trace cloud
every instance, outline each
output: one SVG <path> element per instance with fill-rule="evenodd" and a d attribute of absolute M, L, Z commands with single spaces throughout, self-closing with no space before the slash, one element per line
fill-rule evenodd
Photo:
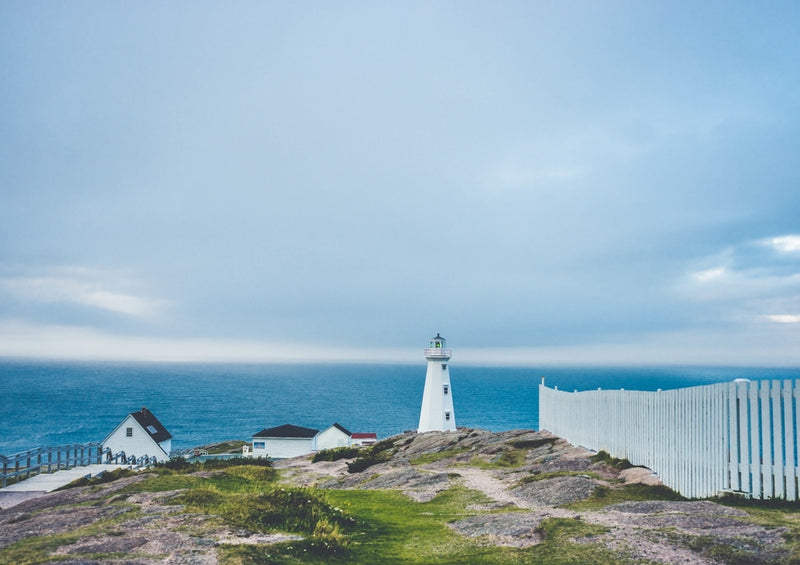
<path fill-rule="evenodd" d="M 0 286 L 14 298 L 21 301 L 39 303 L 70 303 L 136 318 L 155 318 L 162 314 L 167 301 L 133 293 L 124 287 L 138 286 L 139 282 L 129 277 L 122 277 L 115 272 L 74 267 L 47 269 L 45 274 L 26 276 L 13 276 L 0 279 Z"/>
<path fill-rule="evenodd" d="M 198 338 L 186 338 L 128 335 L 82 326 L 39 324 L 9 319 L 0 321 L 0 356 L 57 359 L 82 359 L 127 361 L 134 360 L 169 362 L 340 362 L 348 361 L 379 362 L 406 362 L 421 359 L 421 349 L 381 348 L 339 348 L 300 343 L 250 339 Z"/>
<path fill-rule="evenodd" d="M 78 326 L 35 324 L 14 320 L 0 320 L 0 356 L 48 359 L 90 359 L 94 360 L 174 362 L 303 362 L 308 363 L 331 362 L 406 363 L 424 364 L 421 348 L 359 348 L 322 346 L 306 343 L 273 340 L 204 338 L 169 338 L 122 334 Z M 530 347 L 455 348 L 454 364 L 486 366 L 533 366 L 589 364 L 611 365 L 688 363 L 692 364 L 761 365 L 795 365 L 800 362 L 800 352 L 793 345 L 797 339 L 797 331 L 783 331 L 778 327 L 753 334 L 742 328 L 734 330 L 685 330 L 669 332 L 655 332 L 604 340 L 593 344 Z"/>
<path fill-rule="evenodd" d="M 721 279 L 726 275 L 727 271 L 726 267 L 718 267 L 695 272 L 691 274 L 691 278 L 697 282 L 702 284 Z"/>
<path fill-rule="evenodd" d="M 800 315 L 789 313 L 774 314 L 765 312 L 791 312 L 800 310 L 800 255 L 795 254 L 800 248 L 800 236 L 790 234 L 755 240 L 749 240 L 731 245 L 722 252 L 706 258 L 701 262 L 718 266 L 692 271 L 677 288 L 681 297 L 692 302 L 705 304 L 703 309 L 697 309 L 708 319 L 725 320 L 732 323 L 756 326 L 765 321 L 777 324 L 800 324 Z"/>
<path fill-rule="evenodd" d="M 776 315 L 765 315 L 764 318 L 768 320 L 773 322 L 785 324 L 800 323 L 800 315 L 792 314 L 778 314 Z"/>
<path fill-rule="evenodd" d="M 793 253 L 800 252 L 800 235 L 791 234 L 782 236 L 770 238 L 764 241 L 765 244 L 782 253 Z"/>

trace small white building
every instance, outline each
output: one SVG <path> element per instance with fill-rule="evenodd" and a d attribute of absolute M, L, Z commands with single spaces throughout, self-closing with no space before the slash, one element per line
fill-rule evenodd
<path fill-rule="evenodd" d="M 351 434 L 351 446 L 369 446 L 374 445 L 377 441 L 377 434 L 373 432 L 367 433 L 357 433 L 359 432 Z"/>
<path fill-rule="evenodd" d="M 315 443 L 314 450 L 317 451 L 339 447 L 345 447 L 350 446 L 352 433 L 337 423 L 334 423 L 333 425 L 317 434 L 315 438 Z"/>
<path fill-rule="evenodd" d="M 243 457 L 268 457 L 274 459 L 289 458 L 307 454 L 316 451 L 341 447 L 373 445 L 377 440 L 377 433 L 352 433 L 337 422 L 323 431 L 287 424 L 272 428 L 265 429 L 252 436 L 252 444 L 243 446 Z"/>
<path fill-rule="evenodd" d="M 144 406 L 140 411 L 130 413 L 120 423 L 102 442 L 103 449 L 109 449 L 113 455 L 123 451 L 127 457 L 133 456 L 137 459 L 144 456 L 155 457 L 160 463 L 168 460 L 170 456 L 172 436 L 155 416 Z"/>
<path fill-rule="evenodd" d="M 250 452 L 243 451 L 243 455 L 253 457 L 267 457 L 275 459 L 289 458 L 310 453 L 315 450 L 315 438 L 319 432 L 319 430 L 287 424 L 281 426 L 265 429 L 252 436 L 252 446 Z"/>

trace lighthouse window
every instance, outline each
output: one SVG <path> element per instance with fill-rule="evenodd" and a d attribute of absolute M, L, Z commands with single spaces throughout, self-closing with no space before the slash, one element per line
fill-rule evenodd
<path fill-rule="evenodd" d="M 445 412 L 445 420 L 448 421 L 450 420 L 450 412 Z"/>
<path fill-rule="evenodd" d="M 442 365 L 442 370 L 446 370 L 447 369 L 447 365 L 448 364 L 444 363 Z"/>
<path fill-rule="evenodd" d="M 127 427 L 126 430 L 126 437 L 132 437 L 133 435 L 133 428 L 131 427 Z"/>
<path fill-rule="evenodd" d="M 443 388 L 443 392 L 446 396 L 447 395 L 449 391 L 449 387 L 448 385 L 444 385 Z"/>

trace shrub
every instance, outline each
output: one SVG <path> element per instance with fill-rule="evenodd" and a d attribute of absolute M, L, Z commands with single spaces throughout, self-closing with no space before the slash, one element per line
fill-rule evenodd
<path fill-rule="evenodd" d="M 187 461 L 184 457 L 172 457 L 167 462 L 159 463 L 155 466 L 171 470 L 180 471 L 188 469 L 192 464 Z"/>
<path fill-rule="evenodd" d="M 331 505 L 314 489 L 285 487 L 268 487 L 256 494 L 249 492 L 232 492 L 224 489 L 230 484 L 224 481 L 205 487 L 190 489 L 177 495 L 170 500 L 174 504 L 183 504 L 194 510 L 220 516 L 226 523 L 249 530 L 266 532 L 277 531 L 298 533 L 308 537 L 296 545 L 323 556 L 333 555 L 343 551 L 347 544 L 346 531 L 356 525 L 356 521 L 342 510 Z"/>
<path fill-rule="evenodd" d="M 621 459 L 613 457 L 607 452 L 602 450 L 590 458 L 594 463 L 603 462 L 620 470 L 624 470 L 629 468 L 633 468 L 635 466 L 627 459 Z"/>
<path fill-rule="evenodd" d="M 391 439 L 385 439 L 364 450 L 362 456 L 347 464 L 349 473 L 355 473 L 360 472 L 376 464 L 388 461 L 394 452 L 395 444 L 395 440 Z"/>
<path fill-rule="evenodd" d="M 208 459 L 201 464 L 204 470 L 208 470 L 223 469 L 236 466 L 246 466 L 269 467 L 273 466 L 271 459 L 259 457 L 235 457 L 225 459 L 218 458 Z"/>
<path fill-rule="evenodd" d="M 395 446 L 395 442 L 392 438 L 388 438 L 377 443 L 370 447 L 369 450 L 372 454 L 376 454 L 393 449 Z"/>
<path fill-rule="evenodd" d="M 383 452 L 376 454 L 370 454 L 357 458 L 351 462 L 347 463 L 348 473 L 355 473 L 363 471 L 372 466 L 389 460 L 390 454 Z"/>
<path fill-rule="evenodd" d="M 540 447 L 544 445 L 552 444 L 556 442 L 558 438 L 544 437 L 546 438 L 539 438 L 524 440 L 514 440 L 509 442 L 514 448 L 521 449 L 532 449 Z"/>
<path fill-rule="evenodd" d="M 352 458 L 357 456 L 362 450 L 358 447 L 340 447 L 336 448 L 328 449 L 316 452 L 311 461 L 315 463 L 322 461 L 333 461 Z"/>

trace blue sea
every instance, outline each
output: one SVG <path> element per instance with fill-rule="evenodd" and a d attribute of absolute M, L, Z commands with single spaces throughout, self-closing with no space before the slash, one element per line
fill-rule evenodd
<path fill-rule="evenodd" d="M 404 365 L 368 364 L 165 364 L 89 362 L 22 361 L 0 360 L 0 454 L 8 455 L 33 448 L 103 440 L 127 414 L 146 405 L 173 435 L 173 448 L 178 450 L 231 439 L 247 440 L 261 429 L 288 423 L 322 430 L 336 422 L 353 432 L 377 432 L 379 439 L 417 427 L 426 369 L 425 363 Z M 650 367 L 476 367 L 451 364 L 450 370 L 457 425 L 499 431 L 520 428 L 538 429 L 538 385 L 544 375 L 547 384 L 563 390 L 615 389 L 638 390 L 668 389 L 730 381 L 736 378 L 761 379 L 800 379 L 800 368 Z"/>

